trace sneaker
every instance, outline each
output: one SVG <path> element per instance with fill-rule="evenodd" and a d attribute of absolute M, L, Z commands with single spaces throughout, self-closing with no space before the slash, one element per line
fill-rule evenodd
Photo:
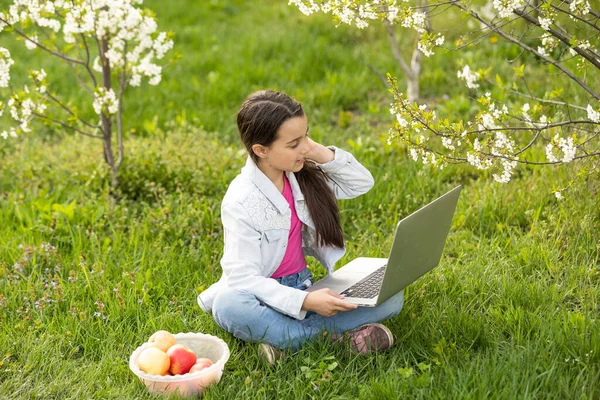
<path fill-rule="evenodd" d="M 258 347 L 258 355 L 261 360 L 265 363 L 269 365 L 275 365 L 276 361 L 285 359 L 287 355 L 284 351 L 280 350 L 269 344 L 265 343 L 261 343 Z"/>
<path fill-rule="evenodd" d="M 352 350 L 360 354 L 368 354 L 374 352 L 383 351 L 392 347 L 394 343 L 393 335 L 387 327 L 378 323 L 369 323 L 361 326 L 354 330 L 347 332 L 342 336 L 349 339 L 349 342 Z M 341 334 L 338 340 L 340 340 L 342 335 Z"/>

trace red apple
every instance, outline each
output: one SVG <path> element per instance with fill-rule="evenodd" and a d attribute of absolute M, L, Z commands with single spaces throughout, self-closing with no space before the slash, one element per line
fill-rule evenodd
<path fill-rule="evenodd" d="M 165 375 L 168 373 L 170 366 L 170 360 L 168 355 L 163 351 L 157 348 L 150 347 L 143 350 L 138 357 L 137 362 L 138 367 L 143 371 L 149 374 L 161 375 Z"/>
<path fill-rule="evenodd" d="M 190 349 L 186 346 L 182 344 L 175 344 L 168 349 L 166 354 L 167 354 L 170 360 L 170 367 L 169 371 L 175 375 L 187 373 L 190 369 L 196 362 L 197 358 L 196 354 Z"/>
<path fill-rule="evenodd" d="M 148 341 L 149 345 L 148 347 L 155 347 L 165 352 L 173 345 L 176 343 L 175 337 L 169 332 L 164 330 L 159 330 L 150 337 Z"/>
<path fill-rule="evenodd" d="M 188 373 L 194 373 L 192 372 L 200 371 L 213 365 L 213 363 L 210 359 L 206 358 L 198 358 L 195 363 L 191 368 Z"/>

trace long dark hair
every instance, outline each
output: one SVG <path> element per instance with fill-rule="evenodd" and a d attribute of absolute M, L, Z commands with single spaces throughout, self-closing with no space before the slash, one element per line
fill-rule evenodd
<path fill-rule="evenodd" d="M 259 144 L 268 148 L 277 138 L 279 127 L 290 118 L 305 116 L 301 105 L 296 101 L 283 93 L 269 90 L 262 90 L 251 94 L 244 101 L 237 113 L 237 123 L 241 138 L 249 154 L 257 165 L 259 159 L 252 149 L 252 145 Z M 316 229 L 318 245 L 328 245 L 342 248 L 344 245 L 338 205 L 334 194 L 327 182 L 328 177 L 317 165 L 307 160 L 302 169 L 295 173 L 298 182 L 304 196 L 309 213 Z"/>

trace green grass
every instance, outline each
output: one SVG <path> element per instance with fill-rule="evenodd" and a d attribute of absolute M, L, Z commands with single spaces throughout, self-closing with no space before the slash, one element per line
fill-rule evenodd
<path fill-rule="evenodd" d="M 448 398 L 518 398 L 595 399 L 600 397 L 600 263 L 598 179 L 575 186 L 561 202 L 552 197 L 553 188 L 566 184 L 574 172 L 564 168 L 521 170 L 509 185 L 496 184 L 489 176 L 461 166 L 432 171 L 407 160 L 404 148 L 386 144 L 389 100 L 377 78 L 357 59 L 359 53 L 385 72 L 390 60 L 382 56 L 387 39 L 378 36 L 376 26 L 361 35 L 345 27 L 332 28 L 328 17 L 306 18 L 281 2 L 177 2 L 178 6 L 152 0 L 144 3 L 157 11 L 161 28 L 173 30 L 183 58 L 166 71 L 162 85 L 129 92 L 128 125 L 137 131 L 126 138 L 127 159 L 122 173 L 124 201 L 114 205 L 108 194 L 108 172 L 102 163 L 99 143 L 87 138 L 50 132 L 2 142 L 0 172 L 0 399 L 154 398 L 128 369 L 129 354 L 156 330 L 207 332 L 225 339 L 232 353 L 221 382 L 207 393 L 205 398 L 343 398 L 347 399 Z M 389 352 L 361 358 L 323 340 L 310 344 L 294 356 L 270 369 L 259 362 L 255 347 L 227 335 L 196 304 L 196 294 L 218 279 L 223 237 L 218 204 L 228 185 L 246 159 L 235 135 L 234 110 L 248 92 L 261 87 L 279 88 L 299 98 L 307 110 L 314 139 L 351 150 L 373 173 L 377 184 L 367 195 L 340 203 L 348 250 L 339 266 L 357 256 L 386 256 L 397 221 L 460 182 L 464 187 L 441 265 L 408 288 L 403 313 L 386 323 L 395 334 L 397 345 Z M 459 53 L 448 53 L 429 60 L 422 85 L 425 94 L 453 113 L 468 113 L 472 104 L 453 79 Z M 459 105 L 438 100 L 443 93 L 465 96 Z M 485 47 L 469 55 L 482 58 L 498 50 Z M 312 258 L 308 262 L 317 277 L 324 272 Z"/>

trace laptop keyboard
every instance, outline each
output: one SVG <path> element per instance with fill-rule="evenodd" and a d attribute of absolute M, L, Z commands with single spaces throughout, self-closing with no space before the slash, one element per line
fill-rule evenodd
<path fill-rule="evenodd" d="M 366 298 L 368 299 L 376 297 L 378 295 L 387 264 L 386 264 L 373 272 L 363 279 L 347 289 L 340 293 L 349 297 L 358 298 Z"/>

